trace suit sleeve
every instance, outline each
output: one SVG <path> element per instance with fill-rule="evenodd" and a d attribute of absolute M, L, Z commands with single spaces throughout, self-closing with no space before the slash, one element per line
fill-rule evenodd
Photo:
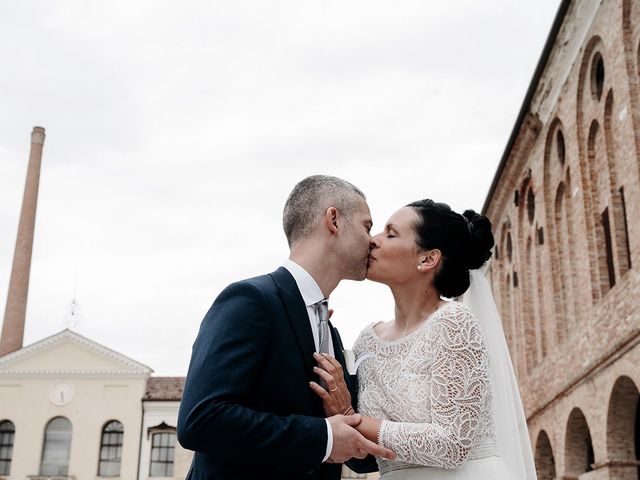
<path fill-rule="evenodd" d="M 179 412 L 177 433 L 179 441 L 185 448 L 210 455 L 224 461 L 272 465 L 316 465 L 322 463 L 327 443 L 327 429 L 325 419 L 301 415 L 279 416 L 275 414 L 255 411 L 246 406 L 270 343 L 271 327 L 268 304 L 257 286 L 241 281 L 226 288 L 216 300 L 204 319 L 193 347 L 192 355 Z"/>

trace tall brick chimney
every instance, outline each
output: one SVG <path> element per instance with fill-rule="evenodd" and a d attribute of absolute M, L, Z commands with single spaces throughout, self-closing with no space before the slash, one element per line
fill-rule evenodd
<path fill-rule="evenodd" d="M 41 127 L 34 127 L 31 136 L 31 147 L 25 187 L 12 268 L 8 292 L 5 314 L 0 341 L 0 356 L 22 348 L 23 341 L 31 262 L 39 182 L 42 154 L 45 135 L 45 129 Z"/>

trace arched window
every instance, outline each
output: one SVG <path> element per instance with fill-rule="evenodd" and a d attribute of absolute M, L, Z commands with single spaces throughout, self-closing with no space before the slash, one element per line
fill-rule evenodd
<path fill-rule="evenodd" d="M 525 363 L 528 373 L 537 365 L 538 361 L 537 346 L 538 348 L 538 327 L 538 317 L 537 313 L 538 309 L 537 288 L 535 276 L 535 264 L 533 256 L 534 255 L 532 246 L 533 242 L 530 235 L 526 241 L 525 257 L 526 261 L 523 271 L 523 294 L 522 317 L 524 324 L 524 333 Z"/>
<path fill-rule="evenodd" d="M 631 257 L 624 190 L 624 185 L 630 180 L 618 170 L 617 157 L 621 156 L 621 142 L 615 132 L 616 128 L 613 121 L 615 107 L 613 89 L 609 89 L 605 103 L 604 126 L 607 164 L 609 168 L 609 175 L 611 195 L 610 201 L 611 229 L 615 247 L 613 254 L 616 260 L 614 263 L 617 269 L 617 274 L 623 276 L 631 267 Z"/>
<path fill-rule="evenodd" d="M 173 477 L 174 457 L 176 438 L 175 428 L 168 427 L 162 430 L 159 429 L 151 434 L 151 451 L 150 476 L 155 477 Z"/>
<path fill-rule="evenodd" d="M 593 179 L 591 189 L 593 204 L 595 238 L 597 250 L 597 262 L 592 266 L 596 267 L 595 274 L 599 280 L 595 285 L 600 287 L 596 299 L 601 298 L 615 285 L 616 279 L 612 236 L 614 232 L 615 225 L 611 220 L 609 207 L 612 203 L 611 192 L 612 183 L 611 178 L 612 172 L 610 168 L 604 135 L 598 121 L 594 119 L 589 130 L 588 149 L 589 169 Z"/>
<path fill-rule="evenodd" d="M 14 424 L 11 421 L 5 420 L 0 422 L 0 475 L 9 475 L 10 471 L 15 430 Z"/>
<path fill-rule="evenodd" d="M 562 166 L 565 162 L 566 152 L 564 136 L 561 130 L 559 128 L 556 134 L 557 156 L 559 161 Z"/>
<path fill-rule="evenodd" d="M 529 188 L 527 195 L 527 209 L 528 219 L 530 223 L 534 223 L 533 222 L 535 215 L 535 195 L 532 188 Z"/>
<path fill-rule="evenodd" d="M 72 426 L 70 421 L 64 417 L 56 417 L 49 422 L 45 430 L 44 444 L 40 469 L 40 475 L 43 476 L 49 475 L 54 476 L 64 476 L 68 475 L 68 470 L 71 444 L 72 434 Z"/>
<path fill-rule="evenodd" d="M 110 421 L 102 429 L 98 476 L 119 476 L 120 472 L 122 455 L 123 435 L 123 425 L 118 421 Z"/>
<path fill-rule="evenodd" d="M 591 90 L 593 95 L 595 99 L 599 101 L 601 100 L 604 88 L 605 75 L 605 71 L 604 62 L 601 54 L 599 52 L 594 55 L 592 62 L 591 69 Z"/>

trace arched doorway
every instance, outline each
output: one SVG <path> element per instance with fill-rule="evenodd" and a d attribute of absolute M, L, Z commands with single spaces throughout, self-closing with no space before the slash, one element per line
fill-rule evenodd
<path fill-rule="evenodd" d="M 639 467 L 634 463 L 640 459 L 639 450 L 640 422 L 638 416 L 638 408 L 640 396 L 638 389 L 632 379 L 626 376 L 621 376 L 615 383 L 611 393 L 608 410 L 607 423 L 607 456 L 611 462 L 610 469 L 610 474 L 618 478 L 637 480 L 640 476 Z"/>
<path fill-rule="evenodd" d="M 579 408 L 574 408 L 571 412 L 567 423 L 565 447 L 565 476 L 572 477 L 577 477 L 582 474 L 593 470 L 594 454 L 589 426 L 583 413 Z"/>

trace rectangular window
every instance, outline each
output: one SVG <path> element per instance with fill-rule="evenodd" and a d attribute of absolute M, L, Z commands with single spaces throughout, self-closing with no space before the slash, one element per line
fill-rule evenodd
<path fill-rule="evenodd" d="M 609 285 L 610 288 L 615 285 L 615 275 L 613 257 L 612 240 L 611 235 L 609 215 L 609 211 L 607 206 L 602 214 L 601 220 L 604 231 L 605 246 L 606 252 L 606 257 Z"/>
<path fill-rule="evenodd" d="M 175 432 L 160 432 L 152 435 L 151 463 L 150 466 L 150 476 L 155 477 L 173 477 L 174 453 L 176 438 Z"/>

